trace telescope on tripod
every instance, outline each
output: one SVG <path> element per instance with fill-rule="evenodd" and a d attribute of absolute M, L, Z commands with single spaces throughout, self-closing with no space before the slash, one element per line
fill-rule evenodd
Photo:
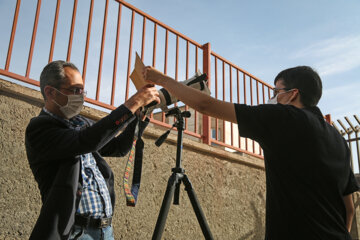
<path fill-rule="evenodd" d="M 164 142 L 172 129 L 176 127 L 178 131 L 177 142 L 176 162 L 176 166 L 172 169 L 172 173 L 169 178 L 166 190 L 153 234 L 152 239 L 155 240 L 160 240 L 163 233 L 166 221 L 167 216 L 170 208 L 171 201 L 173 198 L 173 204 L 179 205 L 180 186 L 183 182 L 189 198 L 204 236 L 206 240 L 212 240 L 213 237 L 198 200 L 196 194 L 188 177 L 185 173 L 185 169 L 182 166 L 182 152 L 183 144 L 184 118 L 189 118 L 191 115 L 189 111 L 182 112 L 178 107 L 174 107 L 176 108 L 171 109 L 166 113 L 166 117 L 174 116 L 176 120 L 171 129 L 167 131 L 161 136 L 159 137 L 155 143 L 158 147 Z"/>

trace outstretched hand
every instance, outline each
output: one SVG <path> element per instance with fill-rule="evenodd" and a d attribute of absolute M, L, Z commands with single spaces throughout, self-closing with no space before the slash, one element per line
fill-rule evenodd
<path fill-rule="evenodd" d="M 158 103 L 160 103 L 159 93 L 153 84 L 148 84 L 143 87 L 144 88 L 139 89 L 137 93 L 136 93 L 127 100 L 124 104 L 132 113 L 134 113 L 140 108 L 145 106 L 154 101 Z"/>

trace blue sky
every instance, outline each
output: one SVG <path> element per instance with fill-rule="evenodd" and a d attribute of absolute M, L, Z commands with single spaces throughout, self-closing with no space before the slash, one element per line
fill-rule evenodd
<path fill-rule="evenodd" d="M 296 1 L 292 0 L 274 0 L 270 1 L 248 0 L 243 1 L 229 0 L 222 1 L 206 0 L 191 1 L 187 0 L 158 0 L 154 1 L 138 0 L 132 0 L 131 4 L 198 42 L 202 44 L 210 41 L 212 50 L 264 81 L 273 84 L 273 80 L 277 73 L 286 68 L 301 65 L 308 65 L 317 70 L 323 81 L 323 96 L 319 104 L 323 114 L 331 114 L 334 120 L 360 113 L 360 1 L 354 0 L 341 1 L 309 0 Z"/>
<path fill-rule="evenodd" d="M 337 1 L 333 0 L 302 1 L 282 0 L 263 1 L 245 0 L 241 1 L 187 0 L 156 0 L 152 1 L 142 0 L 127 1 L 143 11 L 201 44 L 210 42 L 213 51 L 264 81 L 271 84 L 277 73 L 285 68 L 301 65 L 309 65 L 318 71 L 323 81 L 323 96 L 319 104 L 324 114 L 330 113 L 334 120 L 360 113 L 360 0 Z M 21 69 L 20 73 L 24 73 L 32 29 L 32 24 L 36 6 L 36 0 L 22 1 L 12 61 L 10 69 Z M 51 9 L 56 5 L 56 1 L 43 1 L 34 53 L 33 69 L 30 76 L 37 80 L 42 67 L 47 63 L 48 53 L 42 49 L 49 46 L 54 13 Z M 79 0 L 78 12 L 71 61 L 81 66 L 84 48 L 89 0 Z M 15 1 L 0 1 L 0 29 L 3 33 L 0 37 L 0 66 L 3 68 L 12 20 Z M 100 34 L 93 34 L 91 41 L 94 50 L 89 50 L 90 57 L 88 71 L 88 87 L 96 88 L 89 79 L 96 76 L 99 53 Z M 65 59 L 69 33 L 69 26 L 59 24 L 54 55 L 54 59 Z M 95 0 L 94 20 L 92 33 L 102 32 L 101 15 L 104 1 Z M 116 5 L 110 0 L 107 39 L 108 46 L 114 38 L 114 30 L 110 30 L 117 22 L 110 17 L 116 13 Z M 63 22 L 70 24 L 71 10 L 73 1 L 62 0 L 59 16 L 67 16 Z M 106 75 L 109 71 L 104 67 L 102 81 L 104 89 L 110 85 L 111 75 Z M 110 65 L 114 47 L 105 50 L 109 55 L 104 60 L 104 66 Z M 126 53 L 127 43 L 126 38 L 121 45 L 120 52 Z M 130 14 L 123 11 L 123 19 L 129 19 Z M 151 53 L 145 53 L 146 59 L 151 59 Z M 141 21 L 135 24 L 141 29 Z M 157 65 L 161 70 L 160 61 L 157 60 Z M 151 64 L 151 60 L 146 60 L 145 64 Z M 148 24 L 147 34 L 152 27 Z M 134 44 L 139 49 L 139 42 Z M 120 74 L 127 74 L 121 70 Z M 128 35 L 121 33 L 122 37 Z"/>

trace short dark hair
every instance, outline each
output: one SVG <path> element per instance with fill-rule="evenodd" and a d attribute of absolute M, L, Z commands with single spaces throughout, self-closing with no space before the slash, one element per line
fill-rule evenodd
<path fill-rule="evenodd" d="M 300 95 L 300 99 L 302 103 L 305 107 L 309 107 L 316 106 L 320 99 L 322 95 L 322 84 L 321 79 L 317 72 L 308 66 L 298 66 L 292 68 L 286 69 L 280 72 L 276 77 L 274 81 L 274 85 L 279 80 L 283 80 L 283 83 L 286 89 L 291 89 L 295 88 L 299 90 Z"/>
<path fill-rule="evenodd" d="M 69 67 L 75 70 L 79 71 L 77 67 L 72 63 L 63 61 L 62 60 L 59 60 L 48 63 L 41 72 L 40 79 L 40 86 L 41 92 L 45 100 L 46 98 L 44 90 L 45 86 L 49 85 L 55 88 L 59 88 L 61 85 L 65 83 L 66 77 L 64 67 Z"/>

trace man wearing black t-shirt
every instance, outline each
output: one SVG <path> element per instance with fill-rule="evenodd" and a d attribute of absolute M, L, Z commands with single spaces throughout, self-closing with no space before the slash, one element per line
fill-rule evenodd
<path fill-rule="evenodd" d="M 316 106 L 322 95 L 322 84 L 319 75 L 312 69 L 306 65 L 288 69 L 279 73 L 275 80 L 274 97 L 266 105 L 250 106 L 243 104 L 234 104 L 218 100 L 175 81 L 171 78 L 150 67 L 144 69 L 144 77 L 149 81 L 162 86 L 180 100 L 201 113 L 238 124 L 239 132 L 242 137 L 252 138 L 260 144 L 264 151 L 267 193 L 266 200 L 266 240 L 280 240 L 284 239 L 295 240 L 310 240 L 314 239 L 335 240 L 351 240 L 349 233 L 354 212 L 354 207 L 351 194 L 359 189 L 350 166 L 350 153 L 345 141 L 337 131 L 325 121 L 320 109 Z"/>

